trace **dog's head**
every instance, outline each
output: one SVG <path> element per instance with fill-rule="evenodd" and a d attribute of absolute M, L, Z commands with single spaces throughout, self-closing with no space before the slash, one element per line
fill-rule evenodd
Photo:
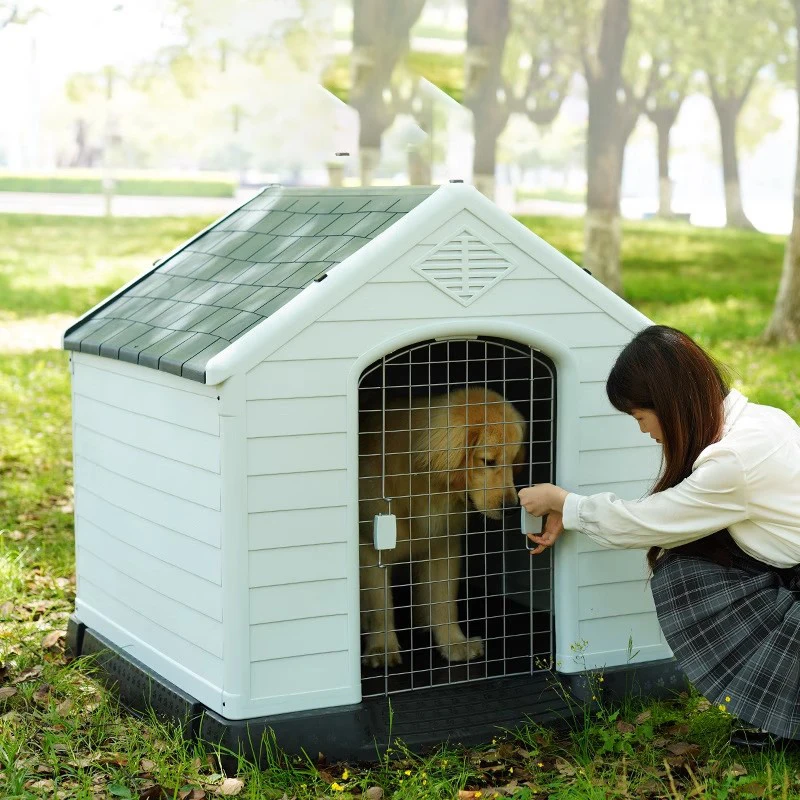
<path fill-rule="evenodd" d="M 441 405 L 437 405 L 431 410 L 427 446 L 419 455 L 418 469 L 431 472 L 448 492 L 466 492 L 474 507 L 493 519 L 501 518 L 504 507 L 516 506 L 518 501 L 513 472 L 522 465 L 525 457 L 526 424 L 519 412 L 498 393 L 481 387 L 468 387 L 450 393 Z"/>

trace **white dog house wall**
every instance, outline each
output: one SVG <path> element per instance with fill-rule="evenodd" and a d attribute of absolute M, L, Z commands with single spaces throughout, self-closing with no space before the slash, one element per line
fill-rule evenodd
<path fill-rule="evenodd" d="M 420 563 L 385 570 L 384 597 L 392 596 L 399 654 L 362 659 L 359 551 L 359 504 L 359 426 L 369 408 L 385 421 L 388 409 L 472 386 L 504 396 L 526 423 L 516 487 L 550 480 L 583 493 L 609 490 L 629 499 L 645 495 L 659 468 L 660 450 L 605 399 L 604 382 L 618 351 L 650 321 L 470 186 L 451 184 L 436 188 L 303 189 L 271 187 L 191 239 L 81 318 L 65 333 L 64 346 L 71 351 L 78 596 L 69 636 L 75 653 L 106 652 L 105 664 L 131 704 L 144 695 L 153 706 L 202 722 L 203 738 L 236 739 L 268 725 L 286 748 L 369 759 L 389 735 L 387 696 L 391 696 L 394 735 L 413 745 L 486 739 L 494 725 L 511 726 L 529 716 L 547 721 L 565 712 L 544 668 L 551 664 L 574 690 L 589 669 L 630 677 L 631 666 L 647 684 L 679 681 L 647 588 L 643 551 L 604 551 L 574 532 L 564 536 L 552 555 L 528 556 L 518 511 L 480 513 L 476 492 L 453 525 L 449 605 L 474 652 L 449 650 L 412 616 L 410 606 L 435 605 L 431 587 L 420 587 Z M 360 524 L 371 538 L 372 517 Z"/>

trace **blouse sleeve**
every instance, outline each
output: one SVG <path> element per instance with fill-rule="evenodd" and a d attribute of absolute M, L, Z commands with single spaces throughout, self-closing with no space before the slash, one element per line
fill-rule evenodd
<path fill-rule="evenodd" d="M 564 528 L 583 532 L 596 542 L 610 548 L 632 548 L 652 546 L 673 547 L 696 540 L 748 518 L 747 494 L 744 470 L 737 455 L 731 449 L 715 452 L 678 485 L 636 501 L 622 500 L 609 492 L 586 496 L 570 493 L 565 500 L 563 518 Z"/>

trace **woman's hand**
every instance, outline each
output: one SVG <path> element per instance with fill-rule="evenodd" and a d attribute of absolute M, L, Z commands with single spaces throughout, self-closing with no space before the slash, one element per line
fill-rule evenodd
<path fill-rule="evenodd" d="M 564 501 L 568 492 L 560 487 L 549 484 L 540 484 L 522 489 L 519 493 L 519 502 L 529 514 L 541 517 L 551 513 L 556 512 L 560 515 L 563 510 Z"/>
<path fill-rule="evenodd" d="M 532 556 L 541 553 L 547 548 L 553 546 L 556 541 L 564 531 L 562 514 L 558 512 L 550 512 L 547 516 L 542 534 L 528 534 L 528 538 L 539 546 L 530 551 Z"/>

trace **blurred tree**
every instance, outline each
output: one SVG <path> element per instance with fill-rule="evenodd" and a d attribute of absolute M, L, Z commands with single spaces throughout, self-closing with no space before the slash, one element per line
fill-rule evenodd
<path fill-rule="evenodd" d="M 523 114 L 536 125 L 550 125 L 556 117 L 567 93 L 577 62 L 568 27 L 569 19 L 562 5 L 549 3 L 545 0 L 468 0 L 467 47 L 465 61 L 465 85 L 464 104 L 472 111 L 474 138 L 473 182 L 487 197 L 494 198 L 497 143 L 512 114 Z"/>
<path fill-rule="evenodd" d="M 392 77 L 396 66 L 409 49 L 409 32 L 421 13 L 425 0 L 353 0 L 353 21 L 351 67 L 351 87 L 348 103 L 358 111 L 360 120 L 359 143 L 361 185 L 370 185 L 375 167 L 380 159 L 381 134 L 391 125 L 396 113 L 391 85 Z"/>
<path fill-rule="evenodd" d="M 10 2 L 7 0 L 0 0 L 0 31 L 13 24 L 25 24 L 42 10 L 37 6 L 26 0 L 19 0 L 15 2 Z"/>
<path fill-rule="evenodd" d="M 787 0 L 786 5 L 793 9 L 795 29 L 794 61 L 796 94 L 798 106 L 798 132 L 795 169 L 795 181 L 792 229 L 786 244 L 782 272 L 774 310 L 765 332 L 765 340 L 771 343 L 800 343 L 800 55 L 797 48 L 797 33 L 800 29 L 800 0 Z"/>
<path fill-rule="evenodd" d="M 589 114 L 587 140 L 587 207 L 585 221 L 585 239 L 583 265 L 599 280 L 615 292 L 621 294 L 622 286 L 619 263 L 621 241 L 620 222 L 620 191 L 624 149 L 640 110 L 623 78 L 622 71 L 630 25 L 630 0 L 603 0 L 591 3 L 594 15 L 578 9 L 577 30 L 588 94 Z"/>
<path fill-rule="evenodd" d="M 467 33 L 465 63 L 465 83 L 464 104 L 472 112 L 474 141 L 473 168 L 473 184 L 489 198 L 494 199 L 495 165 L 497 140 L 507 123 L 510 111 L 502 71 L 506 41 L 510 28 L 510 0 L 467 0 Z"/>
<path fill-rule="evenodd" d="M 707 78 L 709 93 L 718 118 L 727 220 L 728 227 L 754 228 L 743 209 L 741 195 L 737 143 L 737 125 L 742 108 L 747 100 L 760 72 L 764 67 L 786 60 L 786 51 L 789 44 L 788 33 L 792 28 L 790 9 L 783 0 L 714 0 L 689 3 L 684 34 L 692 46 L 698 65 Z"/>
<path fill-rule="evenodd" d="M 635 9 L 642 17 L 635 26 L 637 40 L 641 42 L 639 57 L 643 64 L 649 63 L 654 78 L 649 96 L 645 100 L 645 113 L 657 129 L 658 182 L 659 192 L 658 216 L 668 218 L 672 216 L 672 183 L 669 172 L 670 139 L 672 130 L 684 100 L 693 87 L 693 77 L 696 71 L 690 42 L 685 35 L 687 7 L 694 0 L 645 0 L 640 0 Z"/>

